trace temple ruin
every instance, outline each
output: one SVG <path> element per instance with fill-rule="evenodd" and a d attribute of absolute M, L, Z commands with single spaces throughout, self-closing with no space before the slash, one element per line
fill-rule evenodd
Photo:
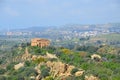
<path fill-rule="evenodd" d="M 50 45 L 50 41 L 47 39 L 37 38 L 33 38 L 35 39 L 31 39 L 31 46 L 36 46 L 40 47 L 40 48 L 49 46 Z"/>

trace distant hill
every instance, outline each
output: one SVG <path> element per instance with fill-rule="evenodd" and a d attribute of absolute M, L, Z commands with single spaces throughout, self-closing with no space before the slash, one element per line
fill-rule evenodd
<path fill-rule="evenodd" d="M 35 27 L 31 27 L 19 29 L 14 29 L 11 31 L 24 31 L 22 32 L 26 31 L 30 31 L 35 32 L 43 31 L 51 27 L 41 26 L 33 26 Z"/>
<path fill-rule="evenodd" d="M 49 30 L 54 30 L 52 31 L 56 30 L 58 31 L 59 30 L 63 31 L 61 30 L 66 31 L 82 31 L 80 32 L 85 31 L 95 31 L 95 30 L 99 31 L 104 30 L 108 30 L 112 32 L 120 32 L 120 23 L 109 23 L 105 24 L 87 24 L 83 25 L 79 24 L 69 24 L 61 26 L 38 26 L 32 27 L 21 29 L 15 29 L 11 31 L 28 31 L 37 32 Z"/>

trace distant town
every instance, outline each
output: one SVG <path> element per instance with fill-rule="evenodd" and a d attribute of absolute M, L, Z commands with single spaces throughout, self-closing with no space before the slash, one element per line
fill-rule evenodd
<path fill-rule="evenodd" d="M 108 23 L 110 24 L 106 24 L 92 25 L 67 25 L 59 27 L 55 28 L 57 27 L 44 27 L 46 28 L 42 27 L 36 27 L 35 28 L 33 27 L 22 29 L 10 30 L 4 31 L 6 32 L 1 32 L 0 35 L 15 36 L 24 36 L 29 35 L 27 36 L 34 35 L 44 35 L 44 37 L 49 36 L 55 33 L 56 33 L 56 35 L 58 34 L 62 36 L 66 39 L 69 39 L 73 37 L 84 37 L 95 36 L 101 34 L 117 33 L 120 33 L 120 23 Z M 36 28 L 37 28 L 38 29 L 34 29 Z"/>
<path fill-rule="evenodd" d="M 11 40 L 15 41 L 14 40 L 22 42 L 31 42 L 29 41 L 33 38 L 45 38 L 50 40 L 51 42 L 51 44 L 59 46 L 66 46 L 64 45 L 68 44 L 72 45 L 70 44 L 86 45 L 86 44 L 90 45 L 94 43 L 94 45 L 97 44 L 108 44 L 119 45 L 120 42 L 118 36 L 119 38 L 120 30 L 120 23 L 111 23 L 107 24 L 103 24 L 89 25 L 80 25 L 76 24 L 72 25 L 67 25 L 56 27 L 58 26 L 54 27 L 56 26 L 52 27 L 53 26 L 44 27 L 38 27 L 40 26 L 27 28 L 22 29 L 18 29 L 10 30 L 10 29 L 6 31 L 1 31 L 0 35 L 4 37 L 6 37 L 10 38 L 9 40 L 13 39 Z M 106 36 L 109 36 L 109 40 L 106 39 Z M 112 39 L 117 39 L 115 40 Z M 98 37 L 99 36 L 101 37 Z"/>

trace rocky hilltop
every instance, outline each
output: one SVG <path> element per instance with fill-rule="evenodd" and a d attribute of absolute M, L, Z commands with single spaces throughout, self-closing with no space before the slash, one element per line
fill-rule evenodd
<path fill-rule="evenodd" d="M 37 64 L 32 68 L 36 71 L 37 75 L 36 76 L 32 76 L 31 74 L 30 79 L 35 80 L 51 80 L 50 78 L 52 77 L 53 79 L 58 80 L 67 80 L 68 77 L 76 76 L 77 77 L 84 76 L 84 80 L 99 80 L 99 79 L 91 74 L 92 75 L 84 75 L 85 70 L 78 68 L 74 67 L 76 66 L 71 65 L 61 62 L 57 56 L 49 53 L 47 52 L 46 51 L 46 55 L 42 56 L 43 55 L 33 55 L 28 52 L 28 48 L 26 48 L 25 51 L 25 53 L 20 56 L 17 57 L 12 60 L 15 61 L 18 59 L 20 59 L 18 60 L 22 62 L 19 63 L 14 65 L 14 68 L 16 71 L 20 69 L 21 68 L 25 67 L 25 61 L 28 61 L 32 63 L 33 62 L 34 62 Z M 43 76 L 44 71 L 43 73 L 43 69 L 47 69 L 46 70 L 48 69 L 48 72 L 46 72 L 46 75 L 45 73 Z M 47 73 L 49 73 L 49 74 L 48 76 Z"/>

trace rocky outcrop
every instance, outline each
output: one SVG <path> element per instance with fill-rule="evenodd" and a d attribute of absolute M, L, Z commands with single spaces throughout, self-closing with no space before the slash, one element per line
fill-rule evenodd
<path fill-rule="evenodd" d="M 65 63 L 63 63 L 58 60 L 59 61 L 52 61 L 42 62 L 38 64 L 35 68 L 35 69 L 38 73 L 38 76 L 36 77 L 37 79 L 35 80 L 39 80 L 41 72 L 40 69 L 41 65 L 44 65 L 50 68 L 50 74 L 54 77 L 52 78 L 59 77 L 63 78 L 64 77 L 65 78 L 69 76 L 72 76 L 71 72 L 75 67 L 76 66 L 69 65 Z M 48 54 L 47 52 L 45 56 L 40 56 L 32 55 L 31 61 L 32 59 L 33 61 L 41 57 L 45 58 L 45 59 L 49 58 L 47 59 L 52 58 L 57 58 L 58 59 L 56 56 L 49 53 Z M 79 76 L 83 75 L 84 71 L 85 70 L 79 69 L 78 72 L 76 72 L 75 76 Z"/>
<path fill-rule="evenodd" d="M 76 68 L 75 67 L 71 65 L 66 64 L 61 62 L 53 62 L 49 61 L 45 64 L 49 67 L 50 67 L 51 71 L 50 72 L 54 73 L 54 77 L 61 76 L 70 76 L 71 74 L 72 69 Z M 77 72 L 76 75 L 77 76 L 81 76 L 82 75 L 84 71 L 82 70 L 81 70 Z"/>
<path fill-rule="evenodd" d="M 84 71 L 85 70 L 80 70 L 82 71 L 77 71 L 75 74 L 75 76 L 79 76 L 83 75 Z"/>
<path fill-rule="evenodd" d="M 88 76 L 85 76 L 85 80 L 99 80 L 99 78 L 92 75 Z"/>
<path fill-rule="evenodd" d="M 66 72 L 68 76 L 71 75 L 71 71 L 75 68 L 75 66 L 69 65 L 68 64 Z"/>
<path fill-rule="evenodd" d="M 101 59 L 101 56 L 97 54 L 93 54 L 92 56 L 91 54 L 91 59 L 95 59 L 96 58 Z"/>
<path fill-rule="evenodd" d="M 29 55 L 28 48 L 25 48 L 25 50 L 24 54 L 20 54 L 20 55 L 14 58 L 13 57 L 13 62 L 20 62 L 21 61 L 22 62 L 26 60 L 31 60 L 32 55 L 30 53 Z"/>
<path fill-rule="evenodd" d="M 52 73 L 53 72 L 55 77 L 56 76 L 57 76 L 62 74 L 65 73 L 66 69 L 67 71 L 67 65 L 61 62 L 53 62 L 49 61 L 45 64 L 49 67 L 50 67 Z"/>
<path fill-rule="evenodd" d="M 56 55 L 51 54 L 47 52 L 46 51 L 46 55 L 42 56 L 40 55 L 36 56 L 38 55 L 31 55 L 31 60 L 33 61 L 42 57 L 42 58 L 47 59 L 54 59 L 52 58 L 57 59 L 58 59 L 56 56 Z"/>
<path fill-rule="evenodd" d="M 38 56 L 34 55 L 33 54 L 31 60 L 33 61 L 37 59 Z"/>
<path fill-rule="evenodd" d="M 39 75 L 35 76 L 32 76 L 29 78 L 37 80 L 42 80 L 43 77 L 41 77 L 41 73 L 40 69 L 42 65 L 46 65 L 45 66 L 50 68 L 50 72 L 49 72 L 52 77 L 55 78 L 59 77 L 63 80 L 65 80 L 67 77 L 72 76 L 73 76 L 71 73 L 71 71 L 76 67 L 65 63 L 60 62 L 58 58 L 54 55 L 47 52 L 46 55 L 43 56 L 39 55 L 33 55 L 29 54 L 28 50 L 27 49 L 26 47 L 25 53 L 21 56 L 21 61 L 25 61 L 28 60 L 33 61 L 33 62 L 37 60 L 38 61 L 40 61 L 37 66 L 36 65 L 34 69 L 38 72 L 36 73 Z M 77 73 L 76 71 L 74 75 L 74 76 L 78 77 L 76 76 L 82 76 L 85 71 L 81 69 L 78 69 Z M 85 76 L 85 80 L 99 80 L 98 78 L 91 75 L 92 76 Z M 22 67 L 24 67 L 24 63 L 18 63 L 20 64 L 16 64 L 14 67 L 15 70 L 17 70 Z M 101 59 L 101 56 L 94 54 L 95 55 L 91 55 L 92 60 L 93 59 L 96 58 L 96 57 Z M 47 60 L 51 59 L 54 58 L 58 60 L 56 61 L 47 61 Z M 42 58 L 46 60 L 46 61 L 41 61 L 42 60 Z"/>
<path fill-rule="evenodd" d="M 46 57 L 49 58 L 57 58 L 57 56 L 49 53 L 47 51 L 46 53 Z"/>
<path fill-rule="evenodd" d="M 42 80 L 42 78 L 40 74 L 36 76 L 38 77 L 35 78 L 35 80 Z"/>
<path fill-rule="evenodd" d="M 22 56 L 21 59 L 24 60 L 31 60 L 31 54 L 29 54 L 28 49 L 27 47 L 25 50 L 25 52 Z"/>
<path fill-rule="evenodd" d="M 22 67 L 24 67 L 24 63 L 20 63 L 15 65 L 14 64 L 14 69 L 17 70 Z"/>

